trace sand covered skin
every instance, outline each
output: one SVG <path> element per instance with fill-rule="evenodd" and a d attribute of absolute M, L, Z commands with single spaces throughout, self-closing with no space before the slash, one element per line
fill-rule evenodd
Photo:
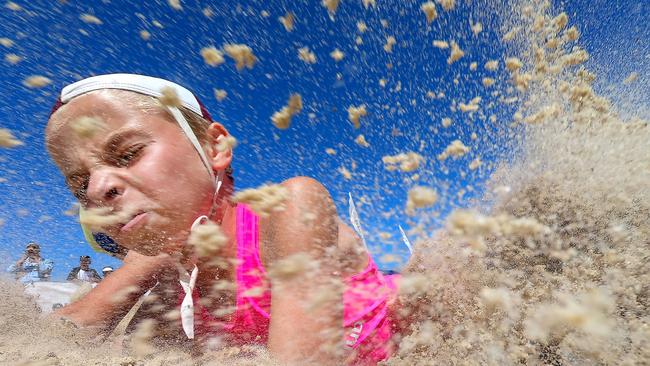
<path fill-rule="evenodd" d="M 193 355 L 191 348 L 180 344 L 159 347 L 152 339 L 155 324 L 150 321 L 139 327 L 135 334 L 124 337 L 112 336 L 103 342 L 91 331 L 83 331 L 68 321 L 44 319 L 33 302 L 22 295 L 23 289 L 18 285 L 2 280 L 0 284 L 0 292 L 5 298 L 0 304 L 0 321 L 5 325 L 1 337 L 3 351 L 0 355 L 0 363 L 10 365 L 38 366 L 45 365 L 118 365 L 122 366 L 135 365 L 164 365 L 171 364 L 185 366 L 200 364 L 251 365 L 251 359 L 256 359 L 256 364 L 269 365 L 278 365 L 261 346 L 227 347 L 211 351 L 209 355 Z M 34 347 L 34 341 L 38 341 L 38 347 Z"/>
<path fill-rule="evenodd" d="M 73 130 L 79 137 L 84 138 L 90 138 L 101 131 L 105 130 L 105 123 L 98 117 L 83 116 L 72 122 L 71 126 Z"/>
<path fill-rule="evenodd" d="M 446 65 L 446 52 L 439 60 L 443 67 L 471 75 L 476 88 L 459 93 L 427 84 L 418 90 L 420 96 L 433 89 L 429 102 L 444 101 L 454 108 L 425 118 L 427 123 L 450 138 L 441 144 L 405 147 L 402 140 L 413 132 L 404 126 L 387 130 L 384 138 L 396 146 L 395 153 L 375 162 L 399 183 L 410 182 L 398 197 L 413 223 L 404 227 L 415 244 L 414 260 L 402 272 L 400 304 L 394 310 L 408 322 L 403 336 L 396 338 L 396 352 L 386 365 L 620 365 L 641 365 L 650 360 L 650 270 L 648 266 L 650 153 L 650 128 L 646 119 L 624 120 L 615 113 L 613 103 L 598 93 L 597 78 L 584 67 L 590 55 L 579 46 L 580 32 L 569 17 L 543 1 L 521 0 L 509 5 L 502 15 L 515 18 L 500 30 L 484 20 L 482 32 L 473 32 L 465 18 L 457 24 L 446 24 L 468 33 L 456 39 L 469 53 Z M 152 338 L 159 325 L 145 320 L 126 340 L 112 339 L 102 342 L 70 325 L 41 320 L 32 303 L 21 297 L 20 289 L 1 281 L 0 322 L 6 325 L 0 337 L 0 364 L 122 365 L 205 364 L 270 365 L 274 363 L 261 347 L 231 347 L 222 345 L 202 355 L 180 344 L 155 344 Z M 516 158 L 500 164 L 470 204 L 449 214 L 441 231 L 417 230 L 455 191 L 429 182 L 423 171 L 445 166 L 453 176 L 472 176 L 492 169 L 493 158 L 482 154 L 478 145 L 488 143 L 477 127 L 479 120 L 498 130 L 503 140 L 522 137 Z M 348 160 L 349 149 L 365 153 L 383 143 L 373 133 L 372 148 L 362 149 L 365 136 L 347 126 L 351 133 L 344 143 L 317 146 L 318 159 L 338 160 L 339 172 L 329 172 L 347 184 L 362 182 L 363 172 Z M 273 185 L 239 193 L 238 199 L 266 215 L 282 207 L 287 193 Z M 190 241 L 204 256 L 215 252 L 224 242 L 217 225 L 202 225 Z M 473 42 L 493 32 L 510 45 L 507 53 L 490 61 L 476 56 Z M 306 255 L 289 258 L 272 269 L 273 278 L 296 279 L 301 272 L 311 271 L 313 262 Z M 375 99 L 353 97 L 335 105 L 337 115 L 345 122 L 347 105 L 358 109 L 362 100 L 373 113 L 373 124 L 388 124 Z M 396 85 L 395 74 L 381 71 L 368 87 L 388 92 Z M 378 25 L 375 10 L 387 5 L 364 0 L 360 8 L 371 30 Z M 438 0 L 438 18 L 431 23 L 431 29 L 461 6 L 460 2 Z M 322 51 L 325 59 L 334 45 L 295 44 L 288 48 L 294 61 L 308 70 L 296 57 L 296 48 L 305 47 Z M 278 124 L 286 127 L 302 102 L 292 101 L 280 111 Z M 613 82 L 633 87 L 644 77 L 630 69 Z M 97 226 L 120 223 L 120 216 L 104 211 L 92 219 Z M 342 15 L 351 4 L 326 1 L 325 10 L 339 11 L 336 22 L 347 21 Z M 427 19 L 418 2 L 412 11 L 422 27 Z M 384 55 L 382 47 L 391 28 L 374 38 L 378 51 Z M 269 21 L 284 34 L 275 17 L 287 11 L 275 9 Z M 508 116 L 491 114 L 502 106 L 516 111 Z M 235 99 L 240 90 L 216 81 L 211 87 L 226 86 Z M 0 144 L 16 138 L 0 129 Z M 478 63 L 475 73 L 468 72 L 470 61 Z M 422 133 L 417 139 L 433 141 L 432 135 Z M 382 231 L 377 236 L 389 241 L 392 234 Z M 416 187 L 411 183 L 415 172 L 421 173 Z M 234 140 L 224 141 L 224 148 L 233 148 Z M 381 77 L 386 88 L 381 90 L 376 80 Z M 465 184 L 463 193 L 469 194 L 472 188 Z M 79 129 L 82 136 L 94 130 Z M 441 41 L 433 47 L 447 48 Z M 340 66 L 355 58 L 351 54 Z"/>

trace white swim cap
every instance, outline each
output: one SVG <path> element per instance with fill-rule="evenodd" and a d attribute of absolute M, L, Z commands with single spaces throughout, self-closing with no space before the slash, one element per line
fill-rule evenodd
<path fill-rule="evenodd" d="M 131 91 L 158 98 L 163 96 L 161 91 L 166 88 L 172 88 L 176 93 L 182 105 L 191 111 L 211 122 L 214 122 L 206 109 L 191 91 L 180 85 L 164 79 L 135 74 L 107 74 L 87 78 L 76 82 L 67 86 L 62 89 L 60 96 L 50 114 L 54 114 L 60 107 L 76 97 L 92 91 L 104 89 L 115 89 Z M 171 106 L 165 106 L 167 108 L 192 144 L 199 155 L 210 176 L 217 186 L 221 185 L 221 174 L 215 178 L 211 165 L 191 127 L 178 108 Z"/>

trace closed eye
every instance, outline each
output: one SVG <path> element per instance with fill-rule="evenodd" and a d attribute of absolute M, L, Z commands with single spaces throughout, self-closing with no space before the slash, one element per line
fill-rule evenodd
<path fill-rule="evenodd" d="M 134 144 L 126 149 L 126 150 L 122 152 L 117 154 L 117 155 L 114 159 L 113 164 L 118 167 L 127 167 L 134 163 L 140 156 L 146 146 L 143 144 Z"/>

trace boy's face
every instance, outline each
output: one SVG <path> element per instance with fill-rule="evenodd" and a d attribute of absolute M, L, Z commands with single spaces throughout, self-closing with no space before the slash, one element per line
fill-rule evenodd
<path fill-rule="evenodd" d="M 55 113 L 48 123 L 46 131 L 46 141 L 49 152 L 64 176 L 68 186 L 84 208 L 106 207 L 129 213 L 122 223 L 102 228 L 102 230 L 122 246 L 149 255 L 154 255 L 162 251 L 168 252 L 177 251 L 185 240 L 189 227 L 199 214 L 208 210 L 214 189 L 206 169 L 194 148 L 171 117 L 162 112 L 144 112 L 125 105 L 119 98 L 119 94 L 105 93 L 89 93 L 75 98 Z M 101 121 L 101 126 L 89 137 L 87 133 L 79 133 L 78 125 L 81 117 L 90 117 Z"/>
<path fill-rule="evenodd" d="M 29 256 L 36 256 L 40 254 L 40 250 L 38 246 L 34 245 L 28 245 L 26 248 L 26 254 Z"/>

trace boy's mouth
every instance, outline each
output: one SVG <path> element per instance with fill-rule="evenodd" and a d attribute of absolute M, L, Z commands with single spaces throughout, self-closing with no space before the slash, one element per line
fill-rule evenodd
<path fill-rule="evenodd" d="M 143 211 L 137 213 L 129 220 L 124 224 L 119 229 L 121 233 L 124 233 L 132 231 L 144 225 L 148 218 L 149 214 L 148 212 Z"/>

